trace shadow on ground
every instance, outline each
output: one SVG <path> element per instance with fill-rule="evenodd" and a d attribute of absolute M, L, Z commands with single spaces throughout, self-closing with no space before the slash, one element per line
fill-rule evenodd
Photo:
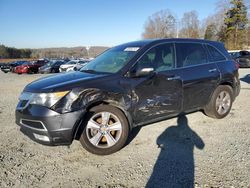
<path fill-rule="evenodd" d="M 147 187 L 184 187 L 189 188 L 194 187 L 194 166 L 195 168 L 194 159 L 194 147 L 197 147 L 199 149 L 203 149 L 205 145 L 202 139 L 189 127 L 187 118 L 184 114 L 178 117 L 177 126 L 172 126 L 168 128 L 159 136 L 157 140 L 157 144 L 161 151 L 156 162 L 151 176 L 146 186 Z"/>
<path fill-rule="evenodd" d="M 242 78 L 240 78 L 240 80 L 249 84 L 250 84 L 250 74 L 247 75 Z"/>

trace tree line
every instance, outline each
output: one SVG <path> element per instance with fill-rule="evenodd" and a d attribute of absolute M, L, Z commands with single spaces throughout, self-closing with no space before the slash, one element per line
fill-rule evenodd
<path fill-rule="evenodd" d="M 11 47 L 7 47 L 3 45 L 0 45 L 0 58 L 30 58 L 32 51 L 31 49 L 18 49 Z"/>
<path fill-rule="evenodd" d="M 98 46 L 92 46 L 88 48 L 84 47 L 74 47 L 68 48 L 64 47 L 60 48 L 50 48 L 30 49 L 19 49 L 11 47 L 7 47 L 3 45 L 0 45 L 0 59 L 17 58 L 36 58 L 34 59 L 41 58 L 69 58 L 73 57 L 76 58 L 85 57 L 83 58 L 95 57 L 104 51 L 108 49 L 108 47 Z"/>
<path fill-rule="evenodd" d="M 146 22 L 144 27 L 144 31 L 142 37 L 146 39 L 151 38 L 198 38 L 219 41 L 223 42 L 228 49 L 240 49 L 250 47 L 250 15 L 248 11 L 250 5 L 247 6 L 245 0 L 219 0 L 217 4 L 217 9 L 214 14 L 209 16 L 205 19 L 201 21 L 199 20 L 197 11 L 192 11 L 184 13 L 182 18 L 178 20 L 174 13 L 169 10 L 164 10 L 157 12 L 148 18 Z"/>

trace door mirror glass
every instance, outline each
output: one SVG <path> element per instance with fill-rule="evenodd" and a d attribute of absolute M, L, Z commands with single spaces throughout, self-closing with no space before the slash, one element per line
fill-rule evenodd
<path fill-rule="evenodd" d="M 154 73 L 154 68 L 150 67 L 146 68 L 142 68 L 137 70 L 135 76 L 136 77 L 142 77 L 150 75 Z"/>

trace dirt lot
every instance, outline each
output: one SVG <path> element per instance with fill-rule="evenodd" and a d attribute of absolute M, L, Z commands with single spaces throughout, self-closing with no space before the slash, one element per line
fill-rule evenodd
<path fill-rule="evenodd" d="M 206 117 L 203 113 L 199 112 L 187 115 L 187 123 L 184 119 L 180 119 L 177 124 L 177 118 L 173 118 L 162 122 L 149 125 L 141 128 L 135 138 L 124 148 L 120 151 L 110 156 L 97 156 L 89 153 L 83 149 L 78 141 L 74 141 L 70 148 L 64 146 L 56 147 L 43 146 L 33 142 L 21 133 L 15 123 L 14 111 L 19 95 L 25 85 L 35 79 L 41 77 L 41 75 L 27 75 L 5 74 L 0 71 L 0 187 L 146 187 L 186 187 L 187 183 L 193 181 L 196 187 L 250 187 L 250 116 L 249 112 L 250 102 L 250 77 L 247 82 L 242 81 L 242 89 L 240 95 L 236 100 L 229 116 L 221 120 L 217 120 Z M 250 73 L 250 69 L 242 69 L 240 72 L 241 78 Z"/>

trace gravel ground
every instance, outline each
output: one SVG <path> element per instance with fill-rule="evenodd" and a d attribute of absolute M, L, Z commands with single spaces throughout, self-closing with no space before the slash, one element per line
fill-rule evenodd
<path fill-rule="evenodd" d="M 190 182 L 194 183 L 195 187 L 250 187 L 250 123 L 249 119 L 250 95 L 250 84 L 242 81 L 241 93 L 234 103 L 231 113 L 225 119 L 217 120 L 207 117 L 203 113 L 198 112 L 187 115 L 187 120 L 174 118 L 137 129 L 134 133 L 135 137 L 127 146 L 117 153 L 107 156 L 97 156 L 89 153 L 83 149 L 77 140 L 69 147 L 64 146 L 52 147 L 40 145 L 32 141 L 21 133 L 15 123 L 14 113 L 19 94 L 27 83 L 45 75 L 27 75 L 5 74 L 0 71 L 0 187 L 146 187 L 187 187 Z M 250 73 L 250 69 L 240 69 L 241 78 Z"/>

